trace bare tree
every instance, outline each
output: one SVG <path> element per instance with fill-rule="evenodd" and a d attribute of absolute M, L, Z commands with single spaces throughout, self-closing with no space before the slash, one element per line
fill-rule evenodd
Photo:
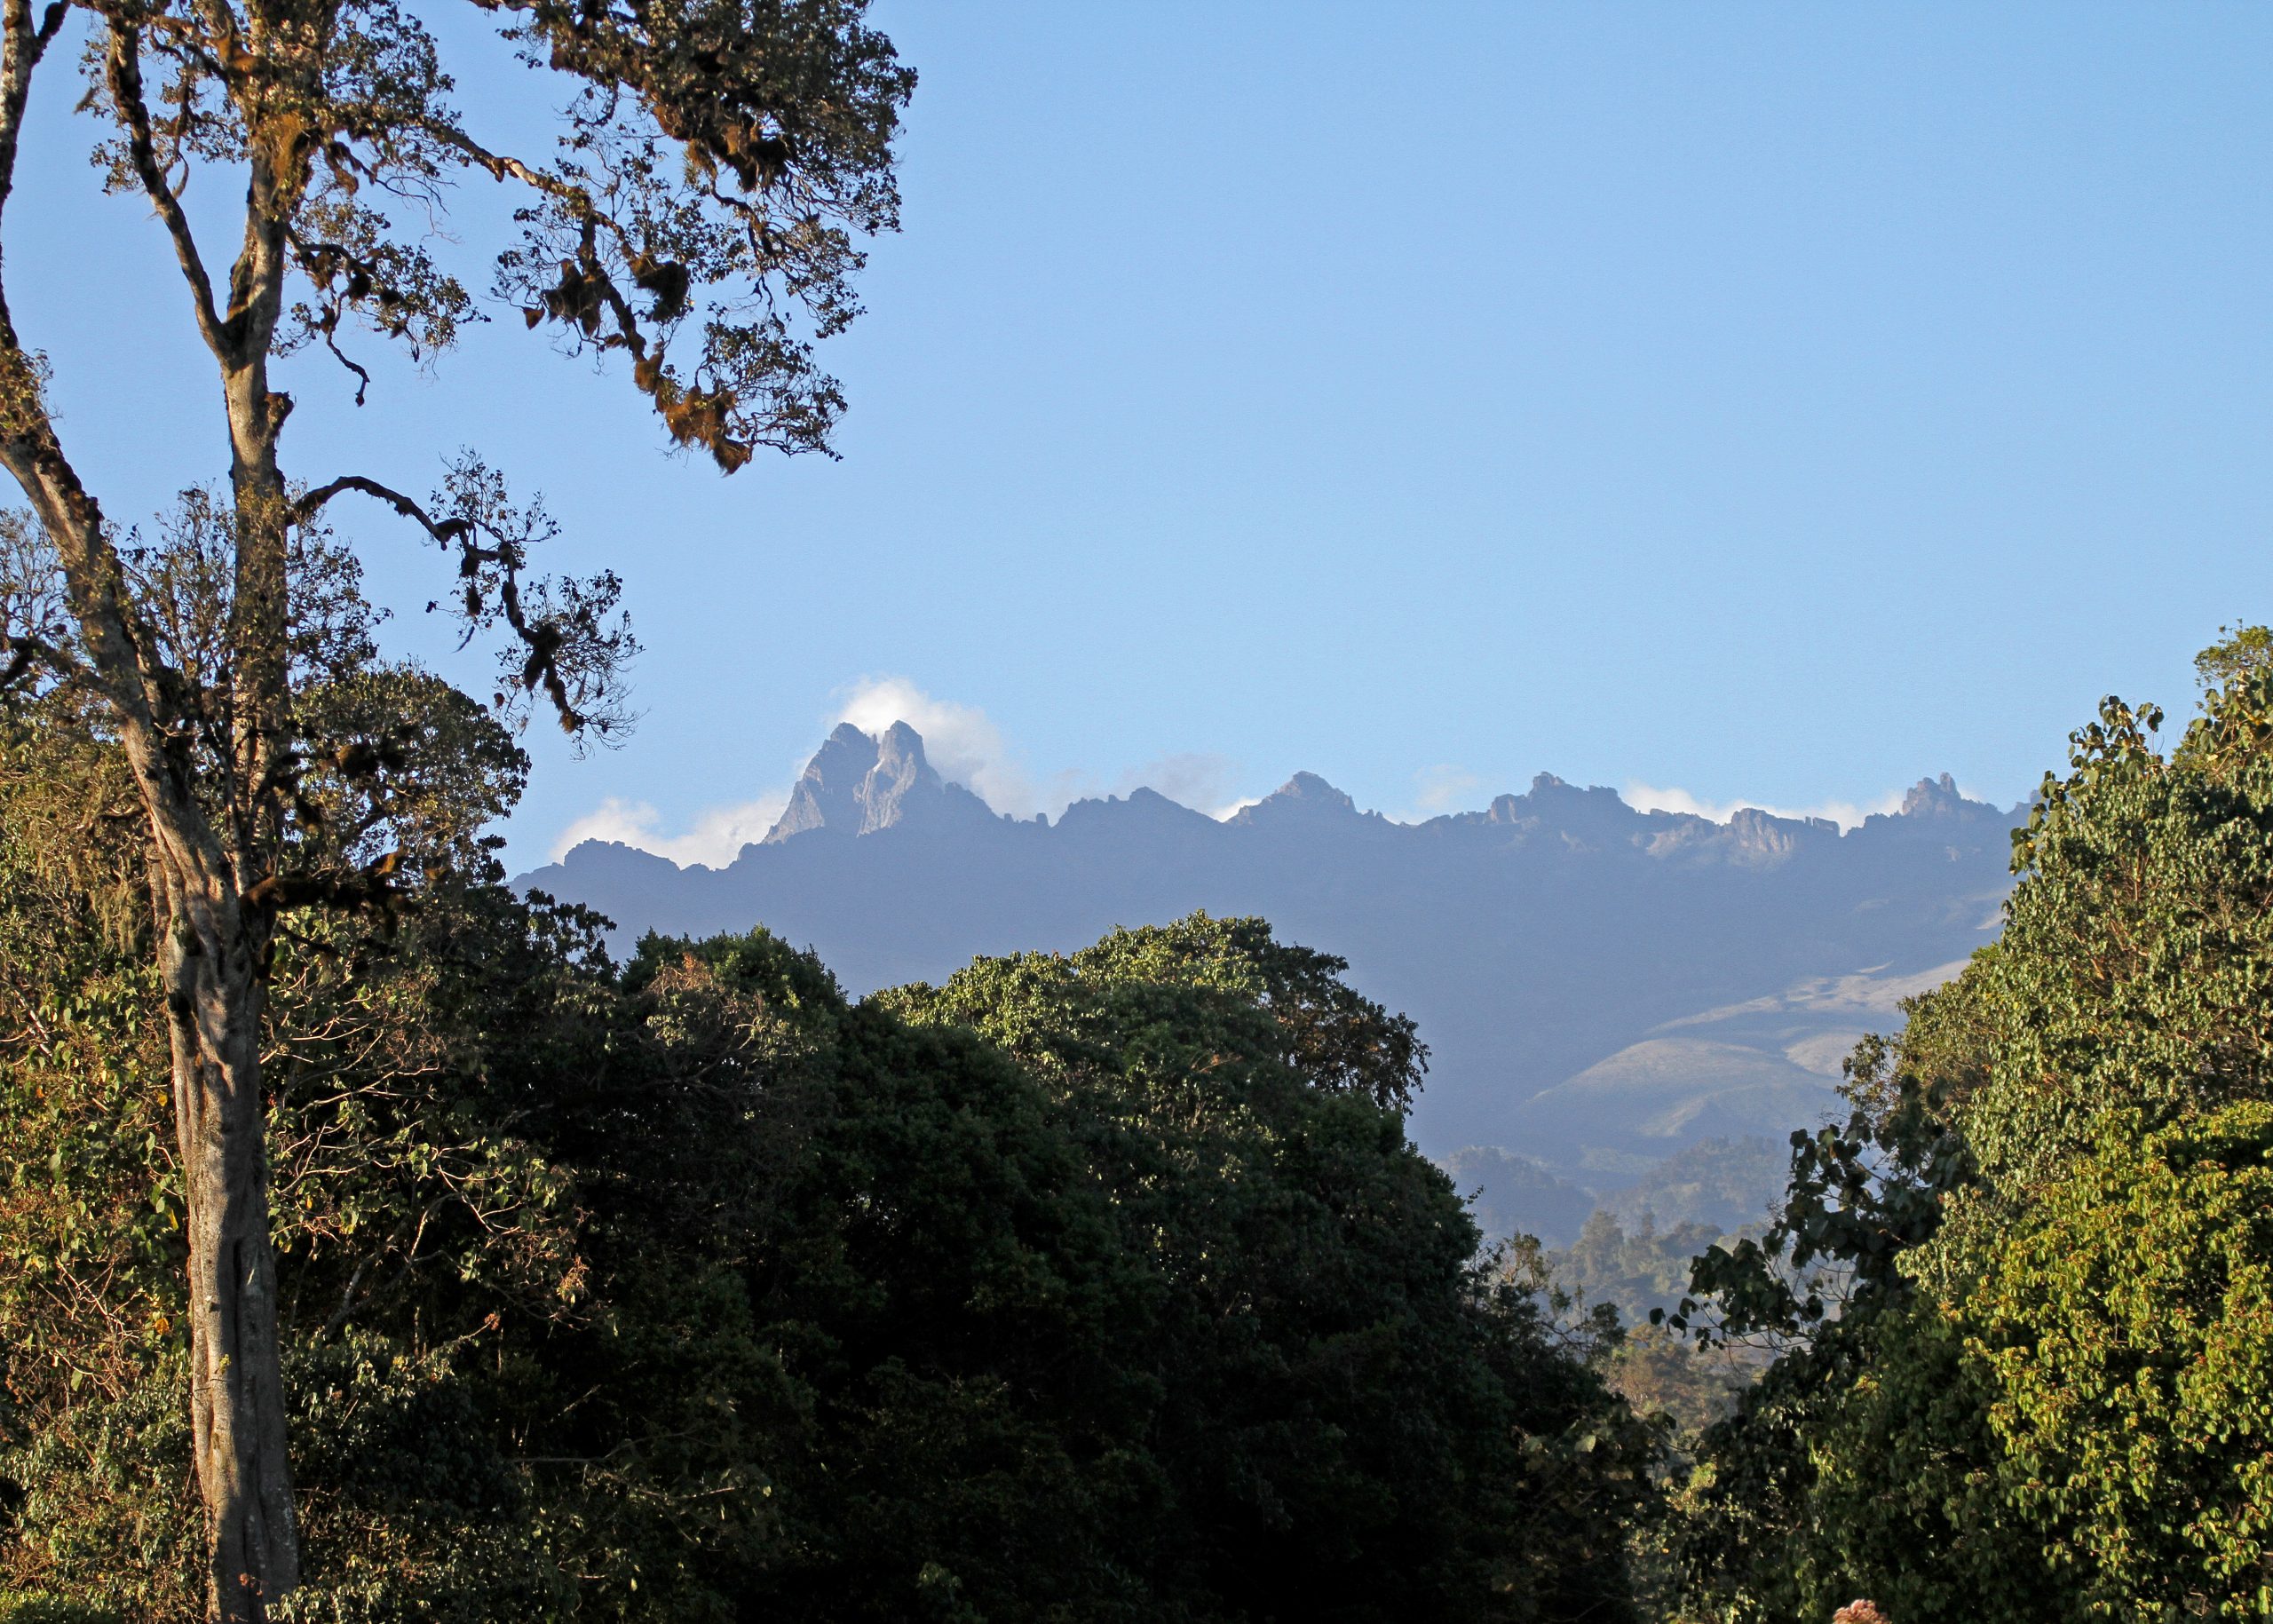
<path fill-rule="evenodd" d="M 0 277 L 0 461 L 23 488 L 56 568 L 7 571 L 0 686 L 67 680 L 96 695 L 130 766 L 149 827 L 151 882 L 188 1215 L 194 1464 L 210 1518 L 213 1614 L 255 1620 L 298 1580 L 271 1248 L 259 1050 L 265 978 L 280 914 L 295 907 L 371 901 L 392 883 L 392 852 L 350 867 L 311 862 L 293 831 L 315 812 L 301 788 L 309 772 L 376 772 L 372 762 L 316 760 L 296 731 L 291 611 L 305 533 L 339 496 L 375 497 L 440 548 L 455 570 L 448 607 L 503 648 L 497 704 L 549 709 L 573 734 L 601 737 L 621 725 L 614 683 L 630 648 L 613 577 L 538 582 L 524 572 L 551 523 L 471 458 L 424 501 L 359 468 L 290 477 L 279 452 L 293 403 L 272 378 L 277 359 L 317 345 L 344 366 L 360 402 L 372 375 L 350 352 L 373 337 L 430 356 L 481 312 L 447 264 L 440 226 L 471 182 L 510 188 L 518 241 L 495 263 L 493 292 L 571 351 L 617 352 L 676 440 L 733 471 L 760 448 L 825 451 L 843 400 L 811 350 L 852 319 L 863 238 L 897 225 L 891 144 L 914 80 L 856 0 L 474 0 L 550 95 L 566 95 L 548 151 L 511 153 L 485 141 L 454 91 L 436 36 L 397 0 L 0 0 L 0 210 L 6 207 L 35 73 L 58 44 L 82 53 L 84 112 L 99 123 L 99 170 L 111 190 L 144 199 L 170 241 L 192 321 L 218 373 L 229 479 L 197 521 L 222 527 L 220 657 L 184 669 L 134 553 L 81 478 L 47 400 L 48 360 L 21 344 Z M 187 206 L 195 175 L 199 198 L 243 199 L 235 257 L 217 280 Z"/>

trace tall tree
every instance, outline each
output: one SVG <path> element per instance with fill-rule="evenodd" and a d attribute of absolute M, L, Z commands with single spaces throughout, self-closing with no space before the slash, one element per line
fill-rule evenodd
<path fill-rule="evenodd" d="M 1953 980 L 1911 1002 L 1898 1042 L 1866 1041 L 1850 1064 L 1851 1121 L 1796 1140 L 1783 1214 L 1764 1241 L 1698 1259 L 1692 1283 L 1714 1295 L 1723 1332 L 1770 1335 L 1784 1351 L 1732 1418 L 1706 1434 L 1682 1537 L 1694 1610 L 1728 1620 L 1821 1618 L 1843 1597 L 1867 1594 L 1899 1620 L 2033 1624 L 2054 1620 L 2264 1616 L 2273 1596 L 2273 1042 L 2265 1019 L 2273 956 L 2273 632 L 2245 625 L 2198 657 L 2205 700 L 2174 748 L 2161 743 L 2162 712 L 2110 698 L 2071 739 L 2071 771 L 2046 777 L 2014 848 L 2016 875 L 2000 935 Z M 1794 1286 L 1793 1275 L 1819 1270 L 1838 1297 Z"/>
<path fill-rule="evenodd" d="M 553 526 L 471 459 L 424 502 L 365 469 L 289 474 L 281 449 L 293 404 L 272 368 L 293 351 L 321 345 L 366 389 L 371 376 L 342 345 L 360 331 L 424 356 L 450 347 L 477 301 L 439 255 L 461 179 L 489 179 L 514 190 L 519 241 L 496 258 L 493 290 L 574 351 L 619 352 L 674 438 L 733 471 L 758 449 L 826 450 L 843 399 L 811 350 L 853 318 L 861 238 L 897 224 L 891 144 L 914 79 L 856 0 L 473 0 L 550 91 L 568 91 L 549 152 L 496 147 L 457 105 L 436 35 L 395 0 L 0 0 L 0 210 L 12 190 L 35 75 L 57 45 L 83 43 L 84 110 L 102 124 L 97 166 L 110 189 L 145 200 L 171 244 L 193 323 L 216 368 L 229 468 L 226 489 L 186 518 L 223 573 L 218 624 L 186 637 L 83 477 L 48 399 L 49 360 L 23 345 L 0 277 L 0 462 L 23 489 L 57 567 L 13 569 L 0 636 L 0 685 L 73 684 L 99 703 L 123 750 L 149 832 L 148 875 L 188 1211 L 194 1462 L 210 1521 L 213 1612 L 254 1620 L 297 1580 L 269 1220 L 259 1050 L 265 987 L 281 913 L 383 899 L 400 860 L 392 848 L 339 862 L 340 844 L 295 837 L 321 809 L 308 783 L 319 771 L 375 781 L 387 770 L 388 741 L 312 737 L 299 697 L 291 609 L 314 525 L 340 495 L 376 497 L 455 562 L 455 613 L 503 645 L 498 707 L 548 706 L 574 735 L 605 735 L 621 725 L 614 683 L 631 649 L 613 575 L 542 582 L 526 575 L 531 550 Z M 218 276 L 188 203 L 193 193 L 233 202 L 235 257 Z"/>

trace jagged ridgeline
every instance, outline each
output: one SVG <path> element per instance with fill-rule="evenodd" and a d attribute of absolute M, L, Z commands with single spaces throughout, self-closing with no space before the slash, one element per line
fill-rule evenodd
<path fill-rule="evenodd" d="M 1436 1154 L 1494 1145 L 1530 1161 L 1549 1181 L 1602 1195 L 1645 1184 L 1670 1158 L 1711 1142 L 1784 1137 L 1836 1112 L 1839 1062 L 1862 1032 L 1898 1025 L 1897 1000 L 1944 979 L 1993 933 L 2008 877 L 2013 812 L 1964 799 L 1946 775 L 1918 783 L 1900 809 L 1844 833 L 1832 822 L 1743 810 L 1727 820 L 1631 808 L 1611 788 L 1580 788 L 1548 774 L 1478 810 L 1406 825 L 1357 809 L 1350 796 L 1310 772 L 1222 821 L 1149 791 L 1073 804 L 1057 820 L 1004 817 L 931 766 L 917 733 L 902 722 L 877 736 L 840 725 L 812 758 L 775 828 L 725 868 L 689 867 L 622 845 L 588 843 L 519 882 L 595 907 L 616 922 L 623 946 L 647 931 L 698 935 L 763 924 L 820 955 L 855 992 L 946 975 L 978 954 L 1074 949 L 1115 926 L 1168 922 L 1195 911 L 1266 917 L 1287 937 L 1344 955 L 1366 994 L 1416 1017 L 1432 1050 L 1432 1076 L 1414 1116 L 1416 1137 Z M 1569 1190 L 1509 1216 L 1555 1240 Z"/>

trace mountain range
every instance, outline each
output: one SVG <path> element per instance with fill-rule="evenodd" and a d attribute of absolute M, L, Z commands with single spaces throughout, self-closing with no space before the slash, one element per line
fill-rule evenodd
<path fill-rule="evenodd" d="M 852 993 L 945 976 L 976 955 L 1078 948 L 1117 925 L 1163 922 L 1195 910 L 1267 917 L 1282 938 L 1343 955 L 1359 988 L 1418 1019 L 1433 1063 L 1412 1125 L 1422 1147 L 1444 1158 L 1479 1146 L 1500 1153 L 1468 1165 L 1529 1168 L 1510 1210 L 1564 1214 L 1636 1186 L 1700 1146 L 1772 1143 L 1833 1113 L 1840 1061 L 1861 1033 L 1899 1026 L 1899 1000 L 1951 976 L 1997 929 L 2016 812 L 1964 798 L 1946 774 L 1918 782 L 1897 810 L 1853 827 L 1746 809 L 1725 820 L 1629 806 L 1611 788 L 1575 787 L 1547 772 L 1483 808 L 1407 825 L 1364 811 L 1322 778 L 1299 772 L 1273 794 L 1220 820 L 1149 790 L 1073 803 L 1057 820 L 1006 817 L 931 767 L 918 733 L 902 722 L 875 736 L 840 725 L 814 755 L 773 828 L 723 869 L 687 867 L 620 844 L 588 842 L 515 883 L 592 907 L 615 922 L 622 946 L 648 931 L 697 936 L 761 924 L 820 954 Z"/>

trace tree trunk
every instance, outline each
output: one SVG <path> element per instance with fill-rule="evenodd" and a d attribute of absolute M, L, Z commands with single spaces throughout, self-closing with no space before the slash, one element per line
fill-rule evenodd
<path fill-rule="evenodd" d="M 195 1465 L 208 1515 L 212 1567 L 209 1614 L 225 1624 L 258 1624 L 269 1604 L 297 1584 L 297 1551 L 278 1338 L 275 1264 L 269 1232 L 269 1184 L 258 1068 L 265 933 L 234 897 L 199 894 L 193 879 L 170 875 L 164 887 L 169 914 L 161 951 L 188 1227 L 192 1415 Z"/>
<path fill-rule="evenodd" d="M 268 386 L 266 362 L 282 304 L 289 222 L 305 188 L 313 137 L 294 100 L 279 91 L 265 132 L 250 143 L 246 240 L 220 311 L 173 191 L 155 168 L 142 176 L 174 236 L 208 345 L 221 365 L 239 531 L 229 629 L 231 738 L 219 763 L 195 759 L 203 703 L 183 714 L 180 674 L 164 667 L 99 509 L 64 452 L 44 401 L 44 361 L 24 350 L 0 292 L 0 463 L 22 488 L 57 548 L 88 667 L 111 710 L 150 821 L 154 898 L 186 1214 L 194 1455 L 210 1538 L 210 1616 L 224 1624 L 257 1624 L 298 1579 L 258 1054 L 274 900 L 260 899 L 281 847 L 281 789 L 291 769 L 288 543 L 293 517 L 275 447 L 291 401 Z M 9 192 L 31 70 L 66 13 L 59 6 L 36 28 L 26 0 L 0 0 L 0 202 Z M 139 107 L 139 36 L 115 19 L 108 65 L 114 95 Z M 225 9 L 224 34 L 241 50 Z"/>

